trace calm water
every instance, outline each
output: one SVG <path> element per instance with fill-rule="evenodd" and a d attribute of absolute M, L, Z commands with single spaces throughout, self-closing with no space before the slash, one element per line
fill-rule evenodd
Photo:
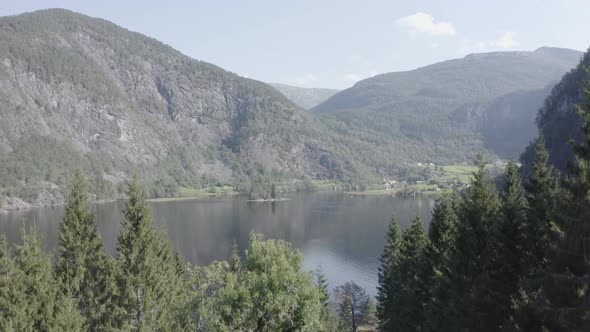
<path fill-rule="evenodd" d="M 275 203 L 248 202 L 242 199 L 216 198 L 201 200 L 151 203 L 155 225 L 166 230 L 173 246 L 181 251 L 185 259 L 195 264 L 207 264 L 215 260 L 225 259 L 230 255 L 232 240 L 236 240 L 241 249 L 246 248 L 250 231 L 262 233 L 267 237 L 284 239 L 290 242 L 304 253 L 304 267 L 309 270 L 321 268 L 333 287 L 352 279 L 366 288 L 371 294 L 375 294 L 377 275 L 378 258 L 383 248 L 385 234 L 390 216 L 395 213 L 403 228 L 418 212 L 426 224 L 430 219 L 430 212 L 434 204 L 433 200 L 425 198 L 405 200 L 382 196 L 353 196 L 341 193 L 297 193 L 288 197 L 292 200 Z M 0 214 L 0 232 L 4 232 L 10 242 L 19 242 L 21 223 L 34 224 L 43 235 L 46 246 L 51 250 L 55 250 L 60 220 L 63 214 L 63 208 L 44 208 L 33 210 Z M 114 254 L 122 216 L 123 202 L 96 205 L 97 224 L 108 250 Z"/>

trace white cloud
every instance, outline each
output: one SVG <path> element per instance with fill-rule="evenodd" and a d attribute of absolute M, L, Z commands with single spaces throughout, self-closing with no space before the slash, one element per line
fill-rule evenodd
<path fill-rule="evenodd" d="M 440 44 L 438 43 L 432 43 L 431 46 L 431 48 L 436 49 L 440 47 Z"/>
<path fill-rule="evenodd" d="M 302 76 L 295 78 L 295 80 L 294 80 L 297 85 L 306 86 L 316 82 L 319 81 L 319 77 L 313 74 L 309 74 L 309 73 Z"/>
<path fill-rule="evenodd" d="M 501 48 L 511 48 L 519 45 L 519 43 L 515 38 L 516 34 L 513 32 L 508 31 L 508 32 L 503 33 L 499 38 L 491 43 L 494 47 Z"/>
<path fill-rule="evenodd" d="M 400 26 L 408 29 L 412 32 L 420 32 L 429 34 L 434 35 L 455 35 L 456 31 L 452 23 L 444 21 L 435 21 L 434 17 L 428 13 L 418 12 L 418 13 L 400 18 L 395 22 Z"/>
<path fill-rule="evenodd" d="M 516 40 L 516 33 L 509 31 L 505 32 L 495 40 L 487 41 L 477 41 L 463 40 L 460 42 L 459 53 L 463 54 L 495 51 L 513 48 L 521 44 Z"/>

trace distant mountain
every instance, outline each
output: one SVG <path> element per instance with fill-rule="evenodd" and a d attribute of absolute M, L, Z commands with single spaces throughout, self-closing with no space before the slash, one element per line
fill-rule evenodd
<path fill-rule="evenodd" d="M 326 130 L 313 122 L 308 114 L 267 84 L 238 76 L 213 65 L 192 59 L 160 42 L 102 20 L 59 9 L 51 9 L 0 19 L 0 192 L 5 196 L 45 204 L 62 201 L 67 178 L 75 168 L 82 168 L 91 178 L 91 191 L 109 198 L 131 174 L 136 173 L 153 185 L 155 195 L 166 194 L 176 186 L 207 186 L 212 183 L 240 183 L 250 187 L 256 178 L 276 177 L 323 178 L 336 176 L 334 170 L 337 164 L 340 177 L 349 163 L 342 162 L 324 135 Z"/>
<path fill-rule="evenodd" d="M 517 157 L 535 133 L 534 116 L 552 85 L 565 73 L 578 63 L 582 53 L 574 50 L 544 47 L 531 52 L 498 52 L 469 55 L 461 59 L 450 60 L 409 71 L 383 74 L 360 81 L 351 88 L 341 91 L 311 110 L 331 129 L 337 132 L 361 160 L 377 160 L 372 166 L 382 170 L 387 170 L 411 161 L 456 162 L 465 161 L 470 162 L 478 151 L 502 157 Z"/>
<path fill-rule="evenodd" d="M 277 83 L 269 83 L 276 89 L 289 99 L 299 106 L 305 109 L 309 109 L 321 103 L 339 91 L 335 89 L 319 88 L 305 88 L 293 86 Z"/>
<path fill-rule="evenodd" d="M 545 99 L 543 107 L 538 111 L 537 119 L 538 131 L 542 133 L 549 153 L 549 163 L 563 173 L 567 173 L 567 163 L 574 160 L 570 141 L 581 142 L 581 136 L 582 120 L 578 114 L 576 105 L 582 105 L 588 102 L 582 89 L 590 82 L 590 53 L 586 52 L 577 67 L 565 75 L 559 83 L 552 89 L 551 94 Z M 534 161 L 534 144 L 530 144 L 521 157 L 525 173 L 529 175 Z"/>

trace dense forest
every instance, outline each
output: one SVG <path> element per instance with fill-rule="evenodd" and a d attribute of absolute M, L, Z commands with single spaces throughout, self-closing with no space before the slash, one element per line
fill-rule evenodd
<path fill-rule="evenodd" d="M 530 177 L 523 183 L 517 165 L 513 162 L 508 163 L 500 191 L 486 174 L 481 156 L 477 162 L 479 168 L 465 192 L 446 196 L 438 200 L 427 234 L 418 218 L 401 233 L 396 219 L 392 219 L 387 235 L 388 239 L 382 256 L 379 277 L 378 314 L 382 331 L 588 331 L 590 327 L 590 226 L 588 218 L 590 211 L 590 105 L 585 105 L 580 114 L 583 120 L 582 142 L 574 147 L 575 159 L 569 166 L 569 176 L 564 177 L 548 164 L 549 157 L 542 134 L 536 141 L 534 148 L 535 157 Z"/>

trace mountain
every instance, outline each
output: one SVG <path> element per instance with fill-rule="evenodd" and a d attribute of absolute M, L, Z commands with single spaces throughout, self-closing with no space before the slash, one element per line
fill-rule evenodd
<path fill-rule="evenodd" d="M 581 132 L 582 120 L 578 114 L 577 106 L 588 102 L 583 90 L 587 86 L 590 79 L 590 54 L 586 52 L 576 68 L 567 73 L 553 89 L 545 101 L 537 116 L 538 131 L 542 133 L 549 153 L 549 163 L 562 173 L 567 173 L 567 163 L 573 160 L 573 151 L 570 142 L 574 141 L 580 143 L 582 138 Z M 530 144 L 522 155 L 521 160 L 525 174 L 530 174 L 534 160 L 534 144 Z"/>
<path fill-rule="evenodd" d="M 131 174 L 139 174 L 145 181 L 153 184 L 154 195 L 168 194 L 177 186 L 203 187 L 215 183 L 242 183 L 245 187 L 258 177 L 319 178 L 332 177 L 337 163 L 340 176 L 348 163 L 342 162 L 325 137 L 326 130 L 312 120 L 310 115 L 267 84 L 238 76 L 211 64 L 189 58 L 165 44 L 102 20 L 60 9 L 52 9 L 0 18 L 0 165 L 0 191 L 13 202 L 40 202 L 45 204 L 62 201 L 66 180 L 75 168 L 82 168 L 91 178 L 91 191 L 109 198 Z"/>
<path fill-rule="evenodd" d="M 305 109 L 309 109 L 321 103 L 339 91 L 335 89 L 319 88 L 305 88 L 293 86 L 277 83 L 270 83 L 270 85 L 276 89 L 285 96 L 299 106 Z"/>
<path fill-rule="evenodd" d="M 543 47 L 531 52 L 498 52 L 469 55 L 461 59 L 450 60 L 409 71 L 389 73 L 375 76 L 359 82 L 350 88 L 339 92 L 312 110 L 326 126 L 337 132 L 350 148 L 360 153 L 361 160 L 377 160 L 372 164 L 376 169 L 389 170 L 409 162 L 431 161 L 437 163 L 471 162 L 477 151 L 487 152 L 490 156 L 515 157 L 535 135 L 534 115 L 548 93 L 549 87 L 557 82 L 561 76 L 578 63 L 582 53 L 574 50 Z"/>

